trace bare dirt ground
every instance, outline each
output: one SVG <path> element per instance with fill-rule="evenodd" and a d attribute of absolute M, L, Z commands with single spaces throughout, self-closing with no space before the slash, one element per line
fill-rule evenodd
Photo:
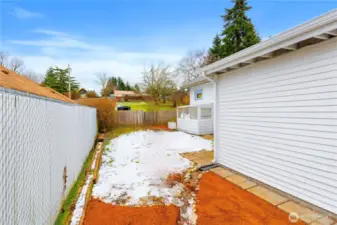
<path fill-rule="evenodd" d="M 149 225 L 175 225 L 179 219 L 180 212 L 179 208 L 173 205 L 167 206 L 136 207 L 118 206 L 104 203 L 98 200 L 90 200 L 87 208 L 84 223 L 84 225 Z"/>
<path fill-rule="evenodd" d="M 149 206 L 145 204 L 137 207 L 132 206 L 107 204 L 99 200 L 92 198 L 89 202 L 85 214 L 84 225 L 136 225 L 140 224 L 145 225 L 149 224 L 154 225 L 171 225 L 175 224 L 184 225 L 247 225 L 245 224 L 254 225 L 279 225 L 294 224 L 289 221 L 287 214 L 279 209 L 249 192 L 231 183 L 211 172 L 202 173 L 194 167 L 182 174 L 173 174 L 169 175 L 166 181 L 166 185 L 173 186 L 179 183 L 184 185 L 184 191 L 181 196 L 181 200 L 185 204 L 181 207 L 174 205 L 168 205 L 158 202 L 155 205 Z M 200 152 L 184 153 L 180 155 L 193 161 L 205 160 L 209 163 L 211 160 L 213 152 L 199 151 Z M 190 199 L 195 199 L 192 204 L 196 203 L 196 207 L 192 209 L 197 211 L 193 220 L 184 218 L 192 208 L 187 206 L 191 204 Z M 165 127 L 158 126 L 153 129 L 166 130 Z M 297 224 L 305 225 L 300 220 Z M 212 136 L 208 138 L 212 141 Z"/>
<path fill-rule="evenodd" d="M 193 193 L 196 197 L 196 201 L 197 225 L 260 225 L 288 225 L 295 224 L 304 225 L 304 222 L 291 223 L 288 218 L 288 215 L 279 209 L 249 192 L 229 182 L 212 172 L 207 172 L 201 175 L 201 173 L 196 171 L 190 171 L 188 182 L 183 181 L 186 174 L 176 179 L 173 175 L 169 177 L 168 182 L 183 182 L 186 189 L 184 195 L 189 199 Z M 146 206 L 138 207 L 118 206 L 104 203 L 98 200 L 90 200 L 86 211 L 84 225 L 135 225 L 141 224 L 162 225 L 185 224 L 180 216 L 182 210 L 178 207 L 173 205 L 166 206 L 164 205 Z"/>
<path fill-rule="evenodd" d="M 233 225 L 278 225 L 294 224 L 296 223 L 291 223 L 288 218 L 288 215 L 274 206 L 270 204 L 249 192 L 223 179 L 212 172 L 207 172 L 201 178 L 199 184 L 199 190 L 197 194 L 197 204 L 196 208 L 198 217 L 197 224 L 200 225 L 226 225 L 224 224 Z M 296 224 L 299 224 L 304 225 L 304 223 L 299 221 Z"/>

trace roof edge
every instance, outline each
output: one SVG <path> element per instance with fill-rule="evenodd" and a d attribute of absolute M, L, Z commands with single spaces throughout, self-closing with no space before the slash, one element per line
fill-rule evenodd
<path fill-rule="evenodd" d="M 202 77 L 199 77 L 181 86 L 183 87 L 180 87 L 184 89 L 193 87 L 203 84 L 210 82 L 210 81 L 205 78 L 206 77 L 200 76 Z"/>
<path fill-rule="evenodd" d="M 198 72 L 204 72 L 206 76 L 211 75 L 217 72 L 227 72 L 228 69 L 234 69 L 241 67 L 241 63 L 248 64 L 254 63 L 254 61 L 257 57 L 263 57 L 270 58 L 270 54 L 278 50 L 283 49 L 292 51 L 297 49 L 296 47 L 299 42 L 313 38 L 322 38 L 322 41 L 326 36 L 324 35 L 330 35 L 337 36 L 337 8 L 327 13 L 315 18 L 308 21 L 300 25 L 290 29 L 275 36 L 252 46 L 220 60 L 199 69 Z"/>

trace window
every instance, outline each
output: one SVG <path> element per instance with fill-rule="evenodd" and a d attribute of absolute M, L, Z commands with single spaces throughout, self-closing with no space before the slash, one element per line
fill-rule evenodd
<path fill-rule="evenodd" d="M 179 108 L 178 111 L 178 118 L 179 118 L 183 119 L 184 117 L 183 113 L 183 109 L 181 108 Z"/>
<path fill-rule="evenodd" d="M 195 121 L 198 117 L 198 111 L 197 107 L 185 107 L 187 108 L 182 108 L 178 109 L 178 118 L 187 120 L 191 119 L 195 119 Z"/>
<path fill-rule="evenodd" d="M 196 90 L 194 91 L 195 99 L 196 100 L 201 100 L 203 97 L 203 90 L 201 89 L 197 90 Z"/>
<path fill-rule="evenodd" d="M 183 111 L 183 118 L 186 119 L 190 119 L 190 117 L 189 108 L 184 108 Z"/>
<path fill-rule="evenodd" d="M 194 120 L 198 119 L 198 111 L 197 107 L 191 107 L 190 110 L 190 119 L 196 119 Z"/>

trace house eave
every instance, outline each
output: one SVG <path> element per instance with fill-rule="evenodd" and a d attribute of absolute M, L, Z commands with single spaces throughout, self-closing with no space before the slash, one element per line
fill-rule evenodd
<path fill-rule="evenodd" d="M 210 76 L 217 74 L 222 74 L 264 60 L 276 57 L 282 54 L 282 55 L 289 52 L 295 51 L 300 48 L 328 40 L 337 36 L 337 9 L 332 11 L 296 27 L 286 31 L 269 39 L 257 44 L 218 61 L 199 69 L 200 72 L 204 72 L 204 75 Z"/>
<path fill-rule="evenodd" d="M 209 83 L 209 82 L 208 80 L 204 78 L 204 79 L 196 81 L 192 81 L 186 84 L 181 87 L 183 89 L 185 89 L 193 87 L 204 84 Z"/>

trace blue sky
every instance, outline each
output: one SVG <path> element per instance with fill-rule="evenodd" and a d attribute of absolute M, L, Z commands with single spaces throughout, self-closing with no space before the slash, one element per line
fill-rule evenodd
<path fill-rule="evenodd" d="M 1 35 L 0 50 L 8 51 L 12 55 L 22 57 L 27 67 L 43 74 L 48 67 L 53 65 L 64 66 L 71 63 L 73 74 L 86 89 L 98 89 L 95 79 L 95 72 L 106 72 L 112 75 L 121 76 L 132 83 L 140 82 L 144 64 L 159 62 L 174 65 L 188 50 L 206 49 L 210 46 L 216 33 L 222 30 L 223 22 L 219 15 L 224 14 L 224 9 L 232 6 L 231 1 L 219 0 L 99 0 L 94 1 L 84 0 L 53 1 L 31 0 L 0 0 L 1 14 L 0 21 Z M 337 1 L 248 1 L 253 8 L 248 14 L 254 23 L 259 34 L 263 39 L 267 38 L 322 14 L 337 8 Z"/>

